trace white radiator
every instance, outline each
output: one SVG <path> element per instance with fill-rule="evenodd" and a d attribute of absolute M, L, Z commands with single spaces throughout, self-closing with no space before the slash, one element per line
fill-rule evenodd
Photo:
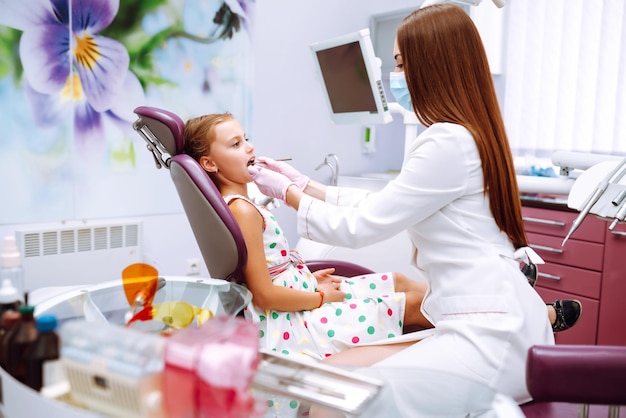
<path fill-rule="evenodd" d="M 22 264 L 24 272 L 24 290 L 31 291 L 42 287 L 92 284 L 121 279 L 122 270 L 129 265 L 142 261 L 141 241 L 142 231 L 142 221 L 126 219 L 124 220 L 78 221 L 50 224 L 41 224 L 29 226 L 16 230 L 16 238 L 22 257 Z"/>

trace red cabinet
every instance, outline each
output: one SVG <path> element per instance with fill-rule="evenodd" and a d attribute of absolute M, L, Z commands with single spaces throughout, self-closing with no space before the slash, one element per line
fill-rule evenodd
<path fill-rule="evenodd" d="M 523 206 L 524 221 L 530 245 L 547 263 L 539 266 L 539 278 L 535 288 L 545 301 L 549 303 L 556 299 L 579 299 L 583 306 L 582 317 L 574 328 L 556 334 L 556 343 L 569 344 L 591 344 L 626 345 L 626 324 L 622 318 L 622 307 L 626 298 L 626 227 L 620 224 L 614 231 L 608 231 L 608 222 L 591 215 L 586 217 L 582 225 L 562 247 L 562 242 L 578 213 L 563 209 Z"/>
<path fill-rule="evenodd" d="M 598 327 L 597 345 L 626 345 L 626 229 L 626 224 L 618 224 L 613 231 L 606 230 L 605 252 L 600 299 L 600 317 Z"/>

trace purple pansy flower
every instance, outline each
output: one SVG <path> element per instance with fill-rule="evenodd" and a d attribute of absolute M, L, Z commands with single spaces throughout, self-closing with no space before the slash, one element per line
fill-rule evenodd
<path fill-rule="evenodd" d="M 124 45 L 115 40 L 97 34 L 109 25 L 117 13 L 120 0 L 71 0 L 71 9 L 68 0 L 32 0 L 26 1 L 0 0 L 0 7 L 3 11 L 0 23 L 23 31 L 19 47 L 26 82 L 30 90 L 28 98 L 36 113 L 41 113 L 35 117 L 39 123 L 52 124 L 55 116 L 52 109 L 40 107 L 44 102 L 55 101 L 57 108 L 69 105 L 74 106 L 74 120 L 75 136 L 82 140 L 105 139 L 101 113 L 110 112 L 118 100 L 138 104 L 143 101 L 143 93 L 135 76 L 128 71 L 129 55 Z M 116 116 L 132 120 L 132 114 Z"/>

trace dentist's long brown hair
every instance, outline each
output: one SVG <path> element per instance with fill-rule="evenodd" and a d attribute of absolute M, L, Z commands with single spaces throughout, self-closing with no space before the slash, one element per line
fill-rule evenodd
<path fill-rule="evenodd" d="M 447 4 L 439 4 L 415 11 L 403 20 L 397 31 L 397 41 L 413 106 L 418 118 L 423 125 L 429 126 L 437 122 L 449 122 L 463 125 L 471 132 L 475 140 L 482 163 L 485 193 L 489 195 L 490 209 L 499 228 L 506 233 L 516 248 L 528 245 L 522 220 L 521 205 L 512 156 L 496 95 L 486 55 L 479 33 L 468 15 L 458 6 Z"/>

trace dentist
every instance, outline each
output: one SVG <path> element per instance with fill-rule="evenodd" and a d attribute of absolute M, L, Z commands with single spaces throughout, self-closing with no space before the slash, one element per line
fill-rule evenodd
<path fill-rule="evenodd" d="M 407 16 L 398 28 L 394 48 L 396 70 L 391 75 L 392 92 L 399 103 L 414 111 L 426 129 L 413 143 L 406 155 L 399 175 L 380 191 L 371 193 L 360 189 L 327 187 L 309 179 L 287 164 L 267 159 L 262 163 L 248 168 L 252 177 L 263 194 L 283 200 L 297 211 L 298 233 L 305 238 L 333 245 L 357 248 L 376 243 L 407 229 L 413 245 L 413 264 L 424 273 L 430 287 L 420 310 L 435 326 L 433 335 L 416 342 L 376 347 L 360 347 L 338 354 L 334 362 L 375 368 L 433 369 L 462 375 L 513 398 L 520 403 L 531 400 L 524 381 L 527 350 L 535 344 L 554 344 L 553 328 L 546 315 L 545 304 L 520 271 L 518 258 L 528 244 L 522 220 L 521 206 L 512 157 L 482 41 L 470 17 L 458 5 L 442 4 L 419 9 Z M 569 327 L 572 313 L 558 305 L 557 326 Z M 408 381 L 400 390 L 410 397 L 411 385 Z"/>

